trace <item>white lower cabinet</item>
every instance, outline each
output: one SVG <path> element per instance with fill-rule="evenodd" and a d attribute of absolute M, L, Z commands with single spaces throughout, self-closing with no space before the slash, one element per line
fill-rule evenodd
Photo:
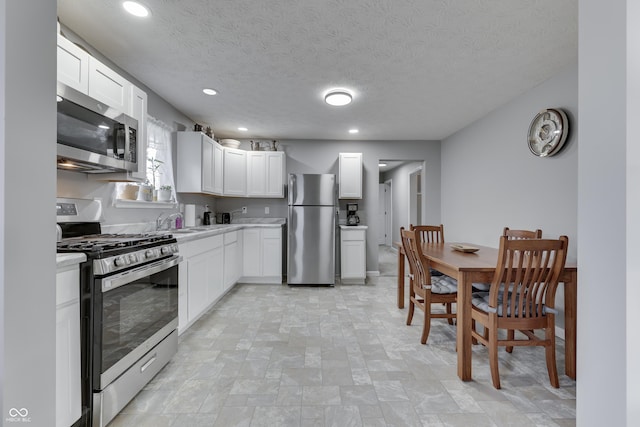
<path fill-rule="evenodd" d="M 68 427 L 75 423 L 81 416 L 81 380 L 80 311 L 79 264 L 58 269 L 56 277 L 56 423 L 56 427 Z"/>
<path fill-rule="evenodd" d="M 181 244 L 179 250 L 184 259 L 179 268 L 179 331 L 181 332 L 204 313 L 224 292 L 224 259 L 223 234 Z"/>
<path fill-rule="evenodd" d="M 224 234 L 224 290 L 228 289 L 240 279 L 242 272 L 242 254 L 241 250 L 243 230 L 229 232 Z"/>
<path fill-rule="evenodd" d="M 341 272 L 341 280 L 343 284 L 364 284 L 366 277 L 366 232 L 367 226 L 340 226 Z"/>
<path fill-rule="evenodd" d="M 282 227 L 276 228 L 248 228 L 244 230 L 242 260 L 243 258 L 243 274 L 242 281 L 248 283 L 282 283 Z"/>

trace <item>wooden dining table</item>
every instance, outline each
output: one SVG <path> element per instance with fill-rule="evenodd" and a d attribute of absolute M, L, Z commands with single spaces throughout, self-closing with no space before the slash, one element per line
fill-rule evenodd
<path fill-rule="evenodd" d="M 472 338 L 471 334 L 472 328 L 471 314 L 472 306 L 472 283 L 490 283 L 494 275 L 498 256 L 498 249 L 466 243 L 459 244 L 477 247 L 477 252 L 469 253 L 455 250 L 451 247 L 451 243 L 422 243 L 423 255 L 429 260 L 431 268 L 458 280 L 457 304 L 456 308 L 457 316 L 457 372 L 460 379 L 464 381 L 472 380 Z M 575 263 L 566 263 L 559 280 L 564 283 L 565 357 L 565 369 L 566 375 L 575 380 L 576 376 L 576 334 L 577 290 L 577 267 Z M 404 308 L 405 280 L 405 257 L 401 242 L 396 242 L 395 245 L 398 249 L 398 275 L 397 288 L 398 308 Z"/>

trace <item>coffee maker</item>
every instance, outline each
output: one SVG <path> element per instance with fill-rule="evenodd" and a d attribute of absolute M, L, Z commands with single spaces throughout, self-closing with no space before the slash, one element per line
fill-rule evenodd
<path fill-rule="evenodd" d="M 360 221 L 358 216 L 357 215 L 358 205 L 354 203 L 348 203 L 347 206 L 347 213 L 346 224 L 352 226 L 358 225 Z"/>

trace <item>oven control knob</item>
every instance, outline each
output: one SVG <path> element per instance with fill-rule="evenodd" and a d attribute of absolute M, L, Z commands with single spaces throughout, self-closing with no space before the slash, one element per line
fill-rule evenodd
<path fill-rule="evenodd" d="M 163 246 L 160 250 L 161 255 L 167 255 L 165 254 L 170 253 L 170 247 L 168 246 Z"/>
<path fill-rule="evenodd" d="M 150 259 L 154 257 L 154 251 L 151 249 L 149 249 L 145 251 L 144 255 L 146 259 Z"/>
<path fill-rule="evenodd" d="M 136 254 L 129 254 L 129 259 L 130 263 L 136 263 L 138 261 L 137 256 Z"/>
<path fill-rule="evenodd" d="M 116 267 L 120 267 L 124 266 L 128 264 L 127 260 L 123 257 L 122 258 L 121 256 L 114 259 L 114 264 Z"/>

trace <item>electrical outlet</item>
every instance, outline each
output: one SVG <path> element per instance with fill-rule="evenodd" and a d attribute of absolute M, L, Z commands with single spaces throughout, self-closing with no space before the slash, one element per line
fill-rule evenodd
<path fill-rule="evenodd" d="M 247 208 L 248 207 L 244 206 L 242 208 L 242 214 L 246 214 L 247 212 Z"/>
<path fill-rule="evenodd" d="M 265 207 L 264 209 L 264 213 L 267 214 L 271 213 L 270 212 L 270 208 L 269 207 Z"/>

